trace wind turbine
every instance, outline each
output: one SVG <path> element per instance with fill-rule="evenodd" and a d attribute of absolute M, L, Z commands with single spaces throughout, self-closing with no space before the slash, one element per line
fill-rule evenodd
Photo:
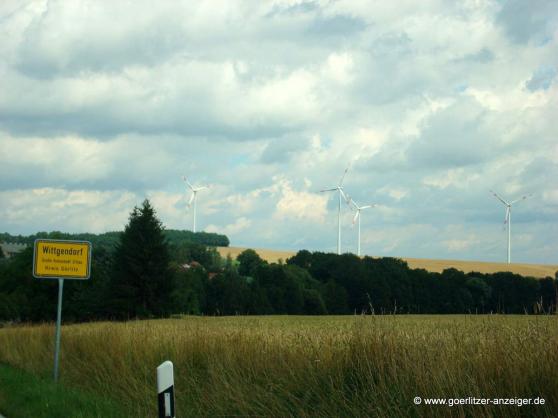
<path fill-rule="evenodd" d="M 507 223 L 508 235 L 508 244 L 507 261 L 508 265 L 511 261 L 511 208 L 513 204 L 526 199 L 533 195 L 525 195 L 511 202 L 508 202 L 502 198 L 496 193 L 494 191 L 490 190 L 491 193 L 506 206 L 506 213 L 504 222 L 505 226 Z"/>
<path fill-rule="evenodd" d="M 357 255 L 360 256 L 361 248 L 361 244 L 360 246 L 361 238 L 360 240 L 361 234 L 361 211 L 365 209 L 371 208 L 376 206 L 375 204 L 362 206 L 358 206 L 358 204 L 351 198 L 349 198 L 348 204 L 353 206 L 356 212 L 354 217 L 353 220 L 353 227 L 358 218 L 358 244 Z"/>
<path fill-rule="evenodd" d="M 338 191 L 338 233 L 337 250 L 337 254 L 341 254 L 341 200 L 342 196 L 347 202 L 347 198 L 343 190 L 342 184 L 345 177 L 350 167 L 347 167 L 344 172 L 336 188 L 322 190 L 319 192 L 327 192 Z"/>
<path fill-rule="evenodd" d="M 191 207 L 193 202 L 193 231 L 195 234 L 196 230 L 196 209 L 197 193 L 200 191 L 208 188 L 207 186 L 195 187 L 189 182 L 185 176 L 183 176 L 183 179 L 192 192 L 192 194 L 188 202 L 188 207 Z"/>

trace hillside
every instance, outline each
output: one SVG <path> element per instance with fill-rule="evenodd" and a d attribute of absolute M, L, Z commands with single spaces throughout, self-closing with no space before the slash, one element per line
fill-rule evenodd
<path fill-rule="evenodd" d="M 549 276 L 553 278 L 558 270 L 558 265 L 514 263 L 510 264 L 493 262 L 468 261 L 450 260 L 421 259 L 415 258 L 401 258 L 413 269 L 424 269 L 431 272 L 441 272 L 445 269 L 453 267 L 466 273 L 474 271 L 482 273 L 510 272 L 526 276 L 542 278 Z M 296 254 L 295 252 L 263 249 L 254 249 L 264 260 L 271 262 L 277 262 L 280 258 L 284 261 L 288 258 Z M 247 248 L 238 247 L 217 247 L 218 252 L 223 258 L 230 254 L 233 259 Z"/>

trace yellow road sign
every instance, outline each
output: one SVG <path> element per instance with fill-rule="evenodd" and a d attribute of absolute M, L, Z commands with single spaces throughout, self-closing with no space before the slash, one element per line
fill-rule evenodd
<path fill-rule="evenodd" d="M 86 241 L 51 240 L 49 239 L 36 239 L 34 247 L 33 276 L 37 278 L 88 279 L 90 276 L 91 252 L 91 243 Z"/>

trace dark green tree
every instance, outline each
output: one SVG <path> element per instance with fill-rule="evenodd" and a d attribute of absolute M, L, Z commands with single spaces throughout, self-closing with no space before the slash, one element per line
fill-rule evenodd
<path fill-rule="evenodd" d="M 267 263 L 252 249 L 247 249 L 240 253 L 236 258 L 239 263 L 238 269 L 238 273 L 243 276 L 249 276 L 253 277 L 257 268 L 262 264 Z"/>
<path fill-rule="evenodd" d="M 206 296 L 208 284 L 208 274 L 204 267 L 198 266 L 187 269 L 175 266 L 174 279 L 174 289 L 172 294 L 173 308 L 173 312 L 199 315 L 206 311 Z"/>
<path fill-rule="evenodd" d="M 56 313 L 57 296 L 58 286 L 56 280 L 40 279 L 36 279 L 32 275 L 33 248 L 29 247 L 6 260 L 9 262 L 0 264 L 0 292 L 7 294 L 14 305 L 16 309 L 14 319 L 25 321 L 37 321 L 54 320 Z M 72 286 L 65 286 L 64 291 L 64 296 L 71 295 L 72 291 Z"/>
<path fill-rule="evenodd" d="M 71 297 L 65 294 L 64 310 L 65 318 L 73 320 L 87 321 L 103 319 L 107 317 L 111 307 L 106 305 L 110 300 L 112 290 L 111 285 L 111 273 L 113 266 L 113 260 L 111 252 L 104 246 L 97 247 L 93 246 L 91 268 L 91 276 L 89 280 L 81 281 L 68 280 L 64 288 L 65 293 L 67 288 L 73 289 L 73 293 Z"/>
<path fill-rule="evenodd" d="M 19 315 L 19 311 L 13 298 L 3 293 L 0 293 L 0 321 L 9 320 L 17 319 Z"/>
<path fill-rule="evenodd" d="M 0 259 L 1 259 L 5 258 L 4 254 L 2 250 L 2 248 L 0 245 Z"/>
<path fill-rule="evenodd" d="M 556 292 L 557 291 L 556 286 L 554 279 L 550 277 L 546 277 L 538 281 L 539 285 L 539 290 L 538 295 L 539 299 L 536 305 L 536 313 L 551 313 L 555 312 Z"/>
<path fill-rule="evenodd" d="M 185 242 L 177 244 L 169 244 L 171 260 L 179 264 L 189 264 L 194 261 L 202 265 L 207 271 L 214 272 L 218 272 L 224 263 L 216 249 L 213 247 L 207 247 L 204 245 Z"/>
<path fill-rule="evenodd" d="M 479 313 L 484 313 L 486 304 L 487 304 L 490 297 L 491 289 L 482 278 L 476 277 L 472 277 L 467 279 L 465 285 L 468 290 L 473 298 L 473 304 L 470 308 L 470 310 Z"/>
<path fill-rule="evenodd" d="M 157 219 L 155 211 L 150 202 L 146 199 L 140 208 L 135 207 L 130 215 L 129 222 L 121 236 L 114 255 L 113 279 L 112 284 L 113 288 L 111 306 L 113 315 L 121 318 L 159 316 L 169 314 L 172 308 L 173 274 L 169 266 L 170 259 L 168 245 L 164 237 L 162 223 Z"/>
<path fill-rule="evenodd" d="M 224 272 L 217 275 L 208 283 L 208 305 L 207 309 L 209 314 L 216 315 L 235 315 L 248 313 L 249 306 L 249 302 L 251 298 L 251 293 L 245 277 L 240 276 L 235 268 L 225 268 Z"/>
<path fill-rule="evenodd" d="M 328 314 L 323 300 L 318 290 L 314 289 L 303 289 L 304 307 L 304 314 L 309 315 L 323 315 Z"/>
<path fill-rule="evenodd" d="M 287 264 L 289 264 L 298 265 L 298 266 L 306 269 L 310 269 L 312 262 L 313 254 L 311 253 L 307 250 L 299 250 L 296 255 L 288 259 L 287 260 Z"/>
<path fill-rule="evenodd" d="M 330 279 L 323 288 L 323 297 L 328 313 L 333 314 L 343 314 L 350 313 L 347 303 L 347 292 L 344 287 L 335 282 L 333 279 Z"/>

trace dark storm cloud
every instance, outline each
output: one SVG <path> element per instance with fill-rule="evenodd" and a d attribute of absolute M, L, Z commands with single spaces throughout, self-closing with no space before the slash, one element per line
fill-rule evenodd
<path fill-rule="evenodd" d="M 92 136 L 102 140 L 110 140 L 115 136 L 126 133 L 147 135 L 166 134 L 189 136 L 209 136 L 216 140 L 233 140 L 240 141 L 251 140 L 264 137 L 283 135 L 299 127 L 288 124 L 282 125 L 262 122 L 247 126 L 228 124 L 216 115 L 211 115 L 192 104 L 180 103 L 179 107 L 185 113 L 181 114 L 166 114 L 161 108 L 154 111 L 148 107 L 142 108 L 141 104 L 130 114 L 119 114 L 102 107 L 58 114 L 33 115 L 11 114 L 7 112 L 0 113 L 0 128 L 17 136 L 37 135 L 48 136 L 56 136 L 75 133 L 85 136 Z"/>
<path fill-rule="evenodd" d="M 308 41 L 308 36 L 320 39 L 328 38 L 350 38 L 367 27 L 367 22 L 363 19 L 358 17 L 341 14 L 329 15 L 325 15 L 317 2 L 303 2 L 301 3 L 285 6 L 276 5 L 265 17 L 271 20 L 285 18 L 299 18 L 299 25 L 295 26 L 305 35 Z"/>
<path fill-rule="evenodd" d="M 230 171 L 237 170 L 239 165 L 252 163 L 249 158 L 241 162 L 235 157 L 242 153 L 248 154 L 251 147 L 250 143 L 216 142 L 203 137 L 125 135 L 118 137 L 112 137 L 107 141 L 75 139 L 66 137 L 29 139 L 14 137 L 6 141 L 9 154 L 0 160 L 0 191 L 7 190 L 46 188 L 62 188 L 66 190 L 108 191 L 115 190 L 128 190 L 137 193 L 147 190 L 165 190 L 170 184 L 174 188 L 183 186 L 180 179 L 184 175 L 195 173 L 195 181 L 207 181 L 207 173 L 214 173 L 209 181 L 226 183 L 230 178 Z M 258 178 L 253 187 L 262 186 L 262 179 Z M 6 135 L 0 132 L 0 140 Z M 228 167 L 228 171 L 223 171 L 223 167 Z"/>
<path fill-rule="evenodd" d="M 320 38 L 328 38 L 337 37 L 350 38 L 362 31 L 368 26 L 364 20 L 342 15 L 336 15 L 338 16 L 326 17 L 321 17 L 313 21 L 311 25 L 306 29 L 306 33 L 309 35 Z"/>
<path fill-rule="evenodd" d="M 554 0 L 536 0 L 532 1 L 516 0 L 501 1 L 502 6 L 495 20 L 502 25 L 508 37 L 513 41 L 517 43 L 526 43 L 533 40 L 538 43 L 543 43 L 548 41 L 548 37 L 552 36 L 558 22 L 558 3 Z"/>
<path fill-rule="evenodd" d="M 261 156 L 261 162 L 265 164 L 288 163 L 292 157 L 301 151 L 306 149 L 308 147 L 309 139 L 301 136 L 295 136 L 291 137 L 280 137 L 270 141 L 264 150 Z"/>
<path fill-rule="evenodd" d="M 481 163 L 491 158 L 498 149 L 497 139 L 491 138 L 486 118 L 488 112 L 481 107 L 471 98 L 462 98 L 454 104 L 437 113 L 426 121 L 419 138 L 413 142 L 407 152 L 408 162 L 413 165 L 418 164 L 426 166 L 432 169 L 467 166 Z"/>
<path fill-rule="evenodd" d="M 103 8 L 101 3 L 95 4 L 81 5 L 76 2 L 71 5 L 61 1 L 48 1 L 41 12 L 33 18 L 23 32 L 17 56 L 16 67 L 22 73 L 34 78 L 46 78 L 69 75 L 89 71 L 102 71 L 111 72 L 118 71 L 127 66 L 140 65 L 153 65 L 166 59 L 181 49 L 183 45 L 191 42 L 184 30 L 181 30 L 180 13 L 166 15 L 163 25 L 156 10 L 150 15 L 141 10 L 136 10 L 135 21 L 132 17 L 135 11 L 125 2 L 115 2 L 111 8 Z"/>
<path fill-rule="evenodd" d="M 16 67 L 21 73 L 34 78 L 50 78 L 58 76 L 66 76 L 88 71 L 101 72 L 113 72 L 118 71 L 127 66 L 140 65 L 155 65 L 176 53 L 180 46 L 191 42 L 184 34 L 174 33 L 168 30 L 162 31 L 157 27 L 157 23 L 153 23 L 153 27 L 141 28 L 135 33 L 128 33 L 126 37 L 115 42 L 105 41 L 83 34 L 66 47 L 64 59 L 61 61 L 57 55 L 52 54 L 39 42 L 44 42 L 45 34 L 39 32 L 38 28 L 30 28 L 22 45 Z"/>

